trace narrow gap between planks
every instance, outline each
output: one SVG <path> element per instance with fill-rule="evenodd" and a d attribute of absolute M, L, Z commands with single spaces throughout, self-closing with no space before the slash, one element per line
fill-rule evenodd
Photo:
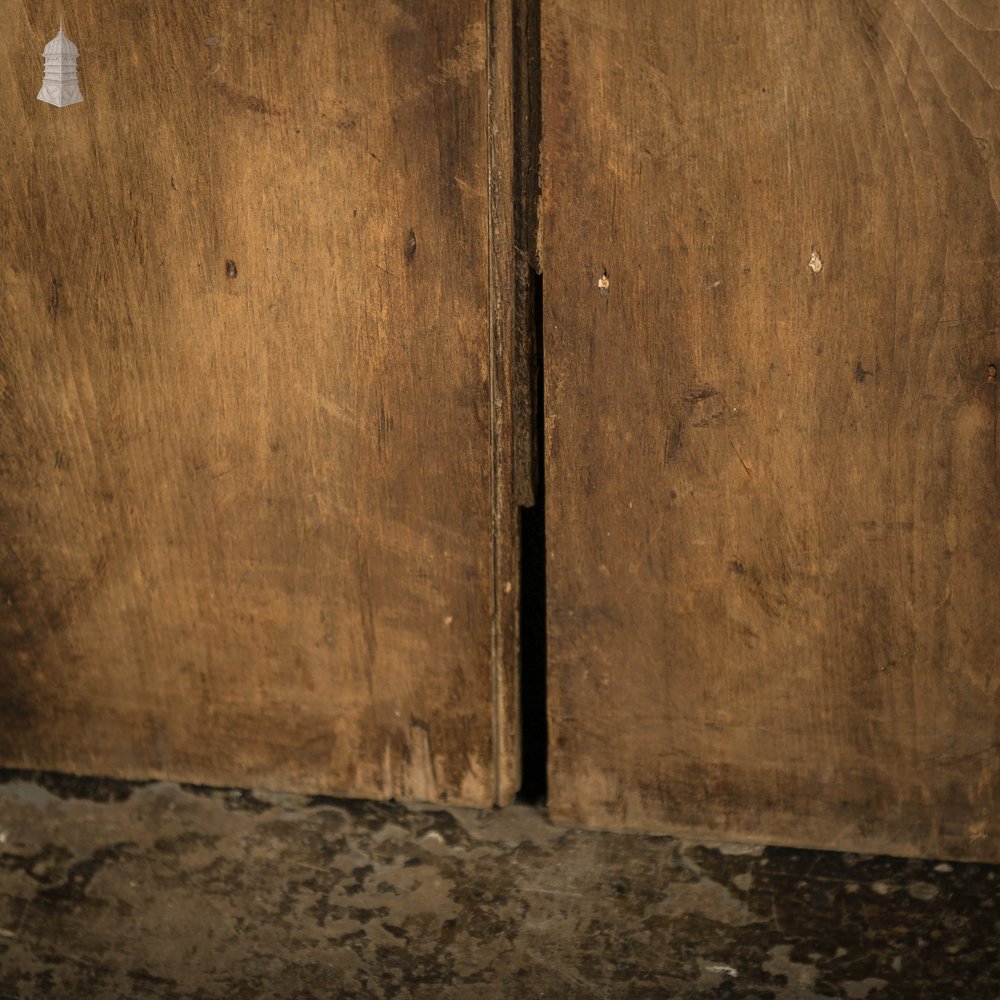
<path fill-rule="evenodd" d="M 547 792 L 547 760 L 548 756 L 546 588 L 543 289 L 537 248 L 541 127 L 541 43 L 540 0 L 515 0 L 514 11 L 513 53 L 514 57 L 514 152 L 515 326 L 516 368 L 526 392 L 523 402 L 522 460 L 527 469 L 530 488 L 519 491 L 520 521 L 519 664 L 521 764 L 520 801 L 543 803 Z"/>
<path fill-rule="evenodd" d="M 537 249 L 539 183 L 540 105 L 540 0 L 486 0 L 488 52 L 488 139 L 491 450 L 491 486 L 493 519 L 492 658 L 494 714 L 494 803 L 502 806 L 526 795 L 536 802 L 544 799 L 546 766 L 544 485 L 541 398 L 541 283 Z"/>

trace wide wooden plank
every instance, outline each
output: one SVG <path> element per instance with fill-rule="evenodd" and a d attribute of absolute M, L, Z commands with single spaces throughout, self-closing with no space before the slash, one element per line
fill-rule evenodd
<path fill-rule="evenodd" d="M 608 5 L 592 0 L 548 0 L 543 6 L 543 253 L 545 303 L 552 806 L 558 818 L 587 824 L 870 850 L 1000 860 L 1000 592 L 997 362 L 1000 289 L 1000 7 L 975 0 L 913 0 L 804 4 L 788 0 Z"/>
<path fill-rule="evenodd" d="M 482 3 L 286 0 L 192 0 L 183 4 L 0 2 L 0 164 L 0 664 L 0 759 L 6 765 L 482 804 L 494 802 L 500 726 L 493 713 L 510 675 L 494 676 L 491 361 L 488 298 L 487 18 Z M 62 16 L 79 53 L 83 104 L 61 110 L 37 101 L 43 47 Z"/>

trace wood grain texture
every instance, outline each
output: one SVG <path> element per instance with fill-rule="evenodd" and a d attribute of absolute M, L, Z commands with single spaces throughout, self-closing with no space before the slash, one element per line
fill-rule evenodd
<path fill-rule="evenodd" d="M 0 759 L 6 765 L 488 805 L 495 799 L 495 740 L 491 624 L 493 598 L 487 160 L 487 23 L 482 4 L 226 0 L 150 5 L 118 0 L 103 5 L 0 0 L 0 114 L 7 136 L 0 148 L 0 609 L 3 681 Z M 79 50 L 84 104 L 60 111 L 36 101 L 43 47 L 62 15 Z"/>
<path fill-rule="evenodd" d="M 987 2 L 920 0 L 803 4 L 792 1 L 632 3 L 609 10 L 596 0 L 551 0 L 543 6 L 543 194 L 552 755 L 550 798 L 557 818 L 589 824 L 831 847 L 1000 860 L 1000 582 L 997 384 L 989 379 L 1000 321 L 1000 9 Z"/>
<path fill-rule="evenodd" d="M 515 253 L 516 208 L 515 65 L 515 12 L 524 0 L 487 0 L 488 77 L 488 109 L 490 366 L 492 462 L 493 560 L 492 653 L 494 667 L 495 739 L 497 761 L 495 802 L 502 804 L 512 803 L 521 784 L 519 650 L 518 619 L 520 525 L 518 503 L 525 490 L 525 474 L 530 491 L 530 462 L 524 462 L 527 433 L 524 402 L 526 381 L 520 374 L 517 312 L 514 293 L 519 266 Z"/>

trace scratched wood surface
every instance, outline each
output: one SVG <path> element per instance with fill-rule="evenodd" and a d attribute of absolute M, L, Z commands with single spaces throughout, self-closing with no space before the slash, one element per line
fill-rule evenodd
<path fill-rule="evenodd" d="M 599 0 L 549 0 L 543 6 L 543 261 L 545 305 L 552 807 L 557 818 L 588 824 L 858 849 L 1000 860 L 1000 580 L 997 383 L 1000 282 L 1000 7 L 986 0 L 920 0 L 806 4 L 785 1 L 620 4 L 612 16 Z"/>
<path fill-rule="evenodd" d="M 0 664 L 0 759 L 4 765 L 483 804 L 495 801 L 495 703 L 510 675 L 492 675 L 491 361 L 488 314 L 487 23 L 482 4 L 228 0 L 146 5 L 0 1 L 0 165 Z M 37 102 L 42 48 L 63 15 L 79 54 L 84 104 L 62 110 Z"/>

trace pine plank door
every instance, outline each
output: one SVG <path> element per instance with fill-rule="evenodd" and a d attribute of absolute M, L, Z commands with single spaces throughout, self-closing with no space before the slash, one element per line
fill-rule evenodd
<path fill-rule="evenodd" d="M 542 7 L 542 187 L 551 756 L 550 800 L 556 818 L 590 825 L 858 850 L 1000 860 L 1000 495 L 997 365 L 1000 361 L 1000 7 L 985 0 L 876 0 L 815 4 L 784 0 L 604 3 L 594 0 L 545 0 Z"/>
<path fill-rule="evenodd" d="M 496 676 L 488 165 L 488 28 L 485 4 L 340 0 L 205 0 L 157 4 L 0 1 L 0 512 L 0 762 L 6 766 L 487 805 L 511 793 L 510 767 L 501 761 L 503 679 Z M 83 103 L 61 109 L 39 101 L 43 48 L 62 18 L 78 50 Z"/>

